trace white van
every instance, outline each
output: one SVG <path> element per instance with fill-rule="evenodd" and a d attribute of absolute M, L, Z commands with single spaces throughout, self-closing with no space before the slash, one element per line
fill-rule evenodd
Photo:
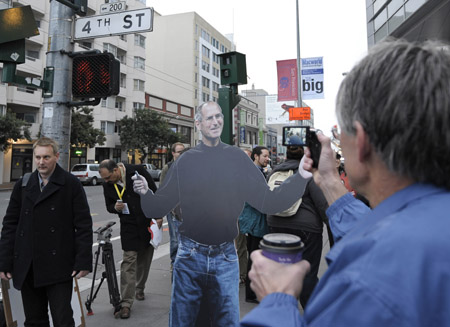
<path fill-rule="evenodd" d="M 103 180 L 100 175 L 99 172 L 99 164 L 77 164 L 72 167 L 71 173 L 75 176 L 80 180 L 82 184 L 89 184 L 94 186 L 98 184 L 103 182 Z"/>

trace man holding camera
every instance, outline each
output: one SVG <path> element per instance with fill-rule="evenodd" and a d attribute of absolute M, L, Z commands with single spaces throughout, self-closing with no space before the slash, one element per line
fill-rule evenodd
<path fill-rule="evenodd" d="M 85 192 L 79 180 L 58 165 L 59 153 L 58 144 L 50 138 L 42 137 L 33 144 L 33 154 L 36 170 L 20 179 L 15 184 L 3 223 L 0 242 L 0 278 L 6 280 L 13 279 L 14 287 L 21 291 L 23 305 L 25 316 L 25 326 L 49 326 L 48 306 L 49 306 L 54 326 L 74 326 L 73 311 L 71 305 L 73 286 L 73 277 L 82 278 L 92 270 L 92 220 Z"/>
<path fill-rule="evenodd" d="M 140 197 L 132 190 L 132 182 L 131 178 L 136 172 L 145 178 L 151 190 L 156 191 L 156 186 L 152 178 L 143 165 L 132 165 L 114 162 L 113 160 L 108 159 L 101 162 L 99 168 L 99 172 L 104 181 L 103 186 L 105 200 L 107 211 L 114 214 L 118 214 L 120 219 L 120 231 L 123 254 L 123 260 L 121 266 L 120 288 L 121 292 L 121 305 L 120 318 L 125 319 L 129 318 L 132 306 L 135 298 L 140 301 L 145 299 L 144 291 L 149 272 L 154 250 L 150 243 L 151 235 L 148 229 L 150 222 L 143 213 L 140 204 Z M 160 228 L 162 224 L 162 219 L 157 219 Z"/>
<path fill-rule="evenodd" d="M 241 326 L 390 326 L 394 327 L 449 326 L 450 316 L 450 258 L 447 251 L 450 247 L 450 119 L 450 52 L 448 46 L 434 42 L 414 43 L 398 40 L 385 42 L 374 46 L 366 57 L 348 73 L 341 85 L 337 98 L 336 112 L 341 131 L 341 146 L 350 183 L 355 190 L 369 200 L 372 210 L 350 194 L 342 183 L 335 168 L 335 155 L 331 148 L 329 138 L 318 134 L 322 147 L 318 168 L 313 170 L 311 158 L 306 159 L 304 168 L 312 171 L 317 184 L 322 190 L 330 206 L 327 212 L 336 242 L 327 256 L 329 268 L 317 286 L 302 317 L 298 311 L 295 298 L 302 289 L 302 281 L 310 265 L 305 261 L 289 266 L 280 265 L 262 256 L 260 252 L 253 253 L 252 287 L 262 300 L 261 305 L 243 319 Z"/>

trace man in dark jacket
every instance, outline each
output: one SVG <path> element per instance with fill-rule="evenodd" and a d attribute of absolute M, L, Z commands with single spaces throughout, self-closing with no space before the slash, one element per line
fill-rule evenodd
<path fill-rule="evenodd" d="M 306 275 L 302 292 L 300 296 L 300 303 L 304 309 L 318 281 L 318 272 L 320 264 L 322 249 L 322 243 L 323 223 L 328 221 L 325 211 L 328 207 L 327 201 L 319 187 L 315 184 L 312 178 L 308 183 L 304 192 L 300 206 L 295 214 L 289 217 L 282 217 L 274 215 L 268 215 L 267 220 L 270 232 L 275 233 L 287 233 L 296 235 L 300 237 L 305 246 L 303 254 L 303 258 L 309 261 L 311 265 L 311 271 Z M 298 170 L 299 163 L 304 154 L 302 146 L 287 146 L 287 160 L 283 163 L 275 167 L 271 174 L 279 171 Z"/>
<path fill-rule="evenodd" d="M 21 179 L 15 184 L 4 220 L 0 242 L 0 278 L 6 280 L 13 279 L 14 287 L 21 291 L 25 317 L 25 326 L 49 326 L 48 307 L 49 305 L 54 326 L 74 326 L 73 312 L 71 307 L 72 289 L 72 277 L 80 278 L 88 274 L 92 269 L 92 219 L 84 190 L 80 182 L 76 177 L 65 171 L 57 164 L 59 158 L 58 145 L 54 140 L 44 137 L 36 141 L 33 147 L 34 162 L 37 169 L 31 174 Z"/>
<path fill-rule="evenodd" d="M 151 190 L 156 191 L 156 186 L 152 178 L 143 166 L 139 165 L 132 165 L 114 162 L 113 160 L 108 159 L 101 162 L 99 168 L 99 172 L 105 183 L 103 184 L 104 194 L 107 211 L 111 213 L 118 214 L 120 218 L 120 231 L 123 254 L 123 260 L 121 266 L 121 272 L 120 285 L 122 298 L 120 316 L 123 319 L 129 318 L 131 307 L 134 301 L 134 297 L 141 301 L 145 299 L 144 290 L 148 276 L 153 255 L 154 248 L 150 244 L 151 235 L 148 230 L 151 220 L 147 219 L 141 209 L 139 195 L 133 191 L 131 178 L 136 172 L 145 177 Z M 161 228 L 162 219 L 158 219 L 158 224 Z"/>

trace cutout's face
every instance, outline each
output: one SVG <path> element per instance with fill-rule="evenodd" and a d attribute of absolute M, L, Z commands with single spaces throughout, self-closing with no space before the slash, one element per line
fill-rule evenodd
<path fill-rule="evenodd" d="M 224 120 L 223 115 L 220 109 L 217 105 L 213 104 L 208 104 L 203 106 L 202 111 L 202 121 L 196 121 L 196 126 L 201 132 L 204 138 L 211 140 L 220 138 L 222 132 Z"/>
<path fill-rule="evenodd" d="M 41 146 L 37 145 L 34 150 L 34 159 L 37 169 L 42 177 L 46 178 L 52 173 L 56 166 L 56 164 L 59 158 L 59 152 L 55 154 L 51 145 L 45 146 Z"/>

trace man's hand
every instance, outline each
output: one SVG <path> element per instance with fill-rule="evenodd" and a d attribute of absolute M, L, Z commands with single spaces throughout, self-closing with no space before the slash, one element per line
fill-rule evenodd
<path fill-rule="evenodd" d="M 72 277 L 76 277 L 78 279 L 82 278 L 83 277 L 84 277 L 89 274 L 89 271 L 86 270 L 82 270 L 78 272 L 78 273 L 77 275 L 77 271 L 73 271 L 72 273 Z"/>
<path fill-rule="evenodd" d="M 311 154 L 309 149 L 305 147 L 305 157 L 303 166 L 304 170 L 312 172 L 315 180 L 316 184 L 320 186 L 322 182 L 329 180 L 330 178 L 340 180 L 337 170 L 336 165 L 336 155 L 331 146 L 330 138 L 326 137 L 322 132 L 318 132 L 317 136 L 322 146 L 318 168 L 319 169 L 312 168 L 313 161 L 311 158 Z"/>
<path fill-rule="evenodd" d="M 145 177 L 139 175 L 139 176 L 134 175 L 133 177 L 132 175 L 132 180 L 134 180 L 133 184 L 133 188 L 134 192 L 138 193 L 143 195 L 147 193 L 149 189 L 147 179 L 146 181 Z"/>
<path fill-rule="evenodd" d="M 316 169 L 312 167 L 313 161 L 311 158 L 311 154 L 308 148 L 305 148 L 305 154 L 303 166 L 304 170 L 312 172 L 315 183 L 320 187 L 329 205 L 335 202 L 339 198 L 347 193 L 348 193 L 339 176 L 336 166 L 336 155 L 331 146 L 330 138 L 326 137 L 323 133 L 319 132 L 316 134 L 322 146 L 318 168 Z"/>
<path fill-rule="evenodd" d="M 125 206 L 126 205 L 122 202 L 116 202 L 115 206 L 114 207 L 117 212 L 121 212 Z"/>
<path fill-rule="evenodd" d="M 301 292 L 305 275 L 310 271 L 310 264 L 304 260 L 294 264 L 281 264 L 265 257 L 260 250 L 252 251 L 251 257 L 252 261 L 252 267 L 249 273 L 249 277 L 251 281 L 250 285 L 260 301 L 266 296 L 272 293 L 285 293 L 293 296 L 297 298 Z"/>
<path fill-rule="evenodd" d="M 0 279 L 6 280 L 7 281 L 11 279 L 12 279 L 12 274 L 8 272 L 0 272 Z"/>

